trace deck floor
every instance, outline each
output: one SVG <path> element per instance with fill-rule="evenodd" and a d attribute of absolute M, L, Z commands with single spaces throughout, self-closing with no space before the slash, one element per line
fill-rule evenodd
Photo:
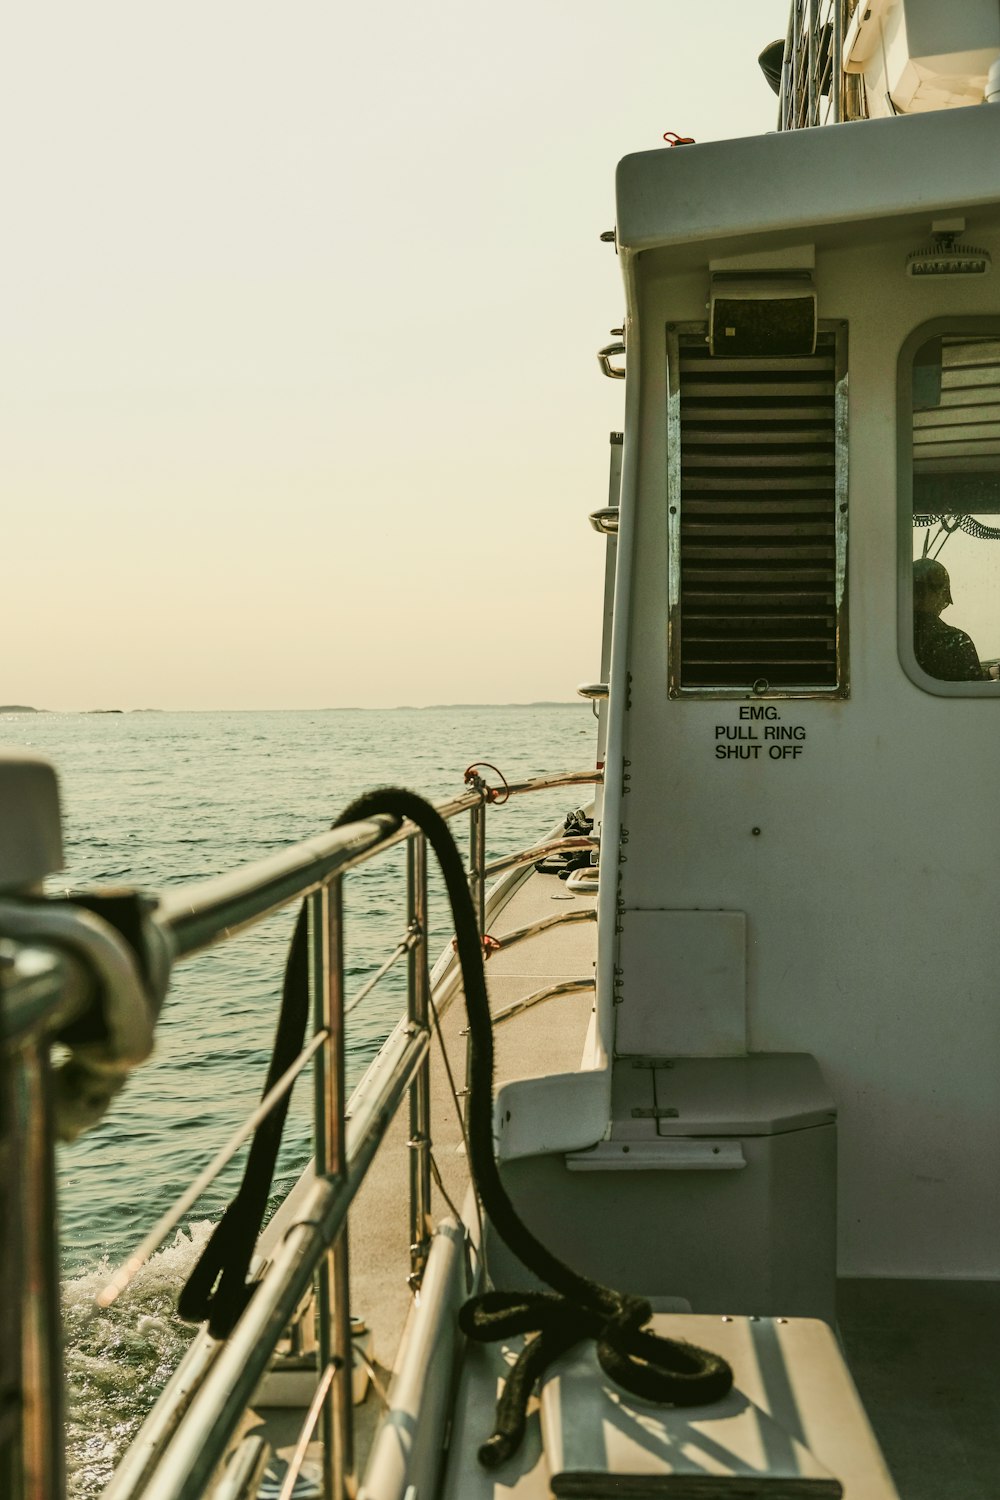
<path fill-rule="evenodd" d="M 409 1187 L 408 1119 L 402 1110 L 380 1149 L 378 1166 L 367 1178 L 351 1213 L 351 1263 L 352 1307 L 374 1331 L 376 1365 L 387 1378 L 393 1366 L 411 1295 L 407 1285 L 409 1232 L 407 1207 Z M 580 1063 L 593 1004 L 592 993 L 558 997 L 511 1020 L 497 1030 L 495 1082 L 577 1068 Z M 547 932 L 489 957 L 487 979 L 491 1010 L 499 1010 L 558 980 L 591 976 L 596 953 L 596 924 L 583 922 Z M 431 1118 L 435 1162 L 451 1201 L 460 1209 L 469 1184 L 461 1127 L 438 1045 L 433 1046 L 431 1068 Z M 533 873 L 517 889 L 489 928 L 498 937 L 558 911 L 594 907 L 595 893 L 570 894 L 562 880 Z M 459 991 L 442 1018 L 442 1032 L 456 1088 L 465 1086 L 465 1008 Z M 435 1186 L 433 1194 L 434 1217 L 448 1215 L 449 1207 Z"/>
<path fill-rule="evenodd" d="M 997 1500 L 1000 1492 L 1000 1282 L 896 1280 L 844 1280 L 838 1283 L 838 1320 L 850 1367 L 902 1500 Z"/>

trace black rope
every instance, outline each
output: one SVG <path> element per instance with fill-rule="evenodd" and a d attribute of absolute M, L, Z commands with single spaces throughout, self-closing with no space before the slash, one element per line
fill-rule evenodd
<path fill-rule="evenodd" d="M 458 1315 L 462 1331 L 482 1343 L 532 1333 L 508 1376 L 498 1404 L 494 1431 L 478 1451 L 482 1465 L 494 1468 L 515 1452 L 523 1437 L 526 1408 L 531 1391 L 549 1364 L 583 1338 L 594 1338 L 602 1370 L 619 1385 L 641 1397 L 680 1406 L 707 1404 L 723 1398 L 732 1386 L 732 1370 L 721 1357 L 684 1342 L 662 1338 L 644 1329 L 652 1310 L 646 1300 L 612 1290 L 575 1272 L 541 1243 L 520 1219 L 502 1183 L 493 1151 L 493 1041 L 480 938 L 462 862 L 446 823 L 426 800 L 403 789 L 385 788 L 364 795 L 343 812 L 337 825 L 383 814 L 409 819 L 423 830 L 439 861 L 452 909 L 469 1022 L 470 1088 L 467 1128 L 471 1172 L 483 1206 L 502 1239 L 523 1264 L 554 1289 L 552 1293 L 491 1291 L 467 1302 Z M 244 1283 L 257 1233 L 244 1245 L 236 1245 L 236 1223 L 253 1217 L 236 1209 L 242 1200 L 266 1203 L 278 1144 L 260 1153 L 267 1172 L 266 1186 L 251 1191 L 248 1184 L 262 1125 L 251 1151 L 240 1192 L 215 1232 L 182 1295 L 182 1316 L 198 1299 L 190 1295 L 193 1283 L 208 1284 L 209 1330 L 215 1333 L 219 1315 L 239 1305 L 233 1324 L 254 1289 Z M 297 1035 L 300 1050 L 306 1025 L 301 1006 L 289 1006 L 290 974 L 306 965 L 304 912 L 296 925 L 268 1085 L 293 1059 L 277 1067 L 278 1047 Z M 229 1290 L 230 1264 L 222 1265 L 227 1249 L 240 1267 L 237 1289 Z M 222 1233 L 231 1214 L 234 1228 Z M 286 1021 L 286 1004 L 296 1019 Z"/>
<path fill-rule="evenodd" d="M 263 1223 L 291 1095 L 290 1089 L 258 1126 L 251 1145 L 239 1190 L 214 1230 L 177 1300 L 180 1318 L 197 1324 L 207 1320 L 209 1334 L 218 1339 L 228 1337 L 249 1301 L 256 1284 L 247 1281 L 251 1258 Z M 285 970 L 282 1000 L 269 1069 L 261 1098 L 265 1096 L 302 1051 L 309 1017 L 308 946 L 307 908 L 303 903 L 296 922 Z"/>
<path fill-rule="evenodd" d="M 209 1334 L 221 1340 L 229 1335 L 252 1296 L 256 1284 L 247 1280 L 250 1264 L 266 1211 L 292 1090 L 288 1091 L 258 1126 L 251 1145 L 239 1190 L 214 1230 L 178 1298 L 178 1314 L 183 1320 L 198 1323 L 207 1321 Z M 271 1060 L 261 1097 L 265 1097 L 302 1052 L 309 1020 L 309 966 L 307 905 L 303 903 L 298 915 L 286 964 L 282 997 Z M 345 809 L 333 827 L 361 819 L 354 805 Z"/>

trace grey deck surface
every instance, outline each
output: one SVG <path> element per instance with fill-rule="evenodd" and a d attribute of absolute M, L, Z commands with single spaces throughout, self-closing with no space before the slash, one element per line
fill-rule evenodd
<path fill-rule="evenodd" d="M 852 1373 L 903 1500 L 997 1500 L 1000 1495 L 1000 1282 L 845 1280 L 838 1283 L 838 1320 Z"/>

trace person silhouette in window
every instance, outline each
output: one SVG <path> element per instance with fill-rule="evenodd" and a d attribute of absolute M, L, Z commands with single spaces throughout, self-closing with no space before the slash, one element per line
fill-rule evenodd
<path fill-rule="evenodd" d="M 940 620 L 942 611 L 953 604 L 948 570 L 935 559 L 923 558 L 915 562 L 913 568 L 913 629 L 914 653 L 921 668 L 932 677 L 947 681 L 987 680 L 992 674 L 982 666 L 974 643 L 965 632 Z"/>

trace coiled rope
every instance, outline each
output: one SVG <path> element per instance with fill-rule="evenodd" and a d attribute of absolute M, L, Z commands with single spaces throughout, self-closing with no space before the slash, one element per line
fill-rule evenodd
<path fill-rule="evenodd" d="M 584 1338 L 594 1338 L 601 1367 L 614 1382 L 639 1397 L 680 1406 L 707 1404 L 722 1399 L 732 1387 L 732 1372 L 725 1359 L 693 1345 L 659 1336 L 644 1328 L 652 1314 L 648 1301 L 610 1289 L 577 1273 L 546 1248 L 519 1218 L 502 1182 L 493 1149 L 493 1040 L 480 937 L 462 862 L 446 822 L 427 801 L 406 789 L 382 788 L 365 794 L 347 807 L 334 826 L 385 814 L 412 821 L 425 834 L 439 862 L 452 908 L 469 1025 L 470 1089 L 467 1127 L 471 1173 L 484 1210 L 501 1238 L 526 1267 L 553 1289 L 550 1293 L 490 1291 L 465 1303 L 458 1317 L 463 1332 L 476 1342 L 490 1342 L 531 1333 L 507 1378 L 497 1406 L 494 1430 L 478 1451 L 481 1464 L 494 1469 L 515 1452 L 523 1438 L 527 1402 L 536 1383 L 552 1361 Z M 239 1193 L 210 1240 L 180 1299 L 181 1316 L 208 1318 L 210 1331 L 220 1337 L 231 1329 L 254 1289 L 245 1279 L 270 1186 L 284 1115 L 268 1130 L 266 1148 L 256 1151 L 267 1121 L 255 1139 Z M 304 1041 L 307 1006 L 289 992 L 306 988 L 305 921 L 300 915 L 291 950 L 269 1081 L 294 1038 Z M 247 1185 L 253 1171 L 259 1181 Z"/>

